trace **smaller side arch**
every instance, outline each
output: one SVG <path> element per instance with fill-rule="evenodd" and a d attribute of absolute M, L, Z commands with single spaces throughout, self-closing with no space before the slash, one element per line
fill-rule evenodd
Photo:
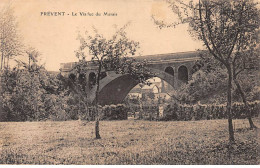
<path fill-rule="evenodd" d="M 178 80 L 183 81 L 181 82 L 187 83 L 188 81 L 188 68 L 185 66 L 183 65 L 179 67 L 178 70 Z"/>
<path fill-rule="evenodd" d="M 85 74 L 79 74 L 79 81 L 81 82 L 85 81 Z"/>
<path fill-rule="evenodd" d="M 89 85 L 89 89 L 92 89 L 93 87 L 96 83 L 96 74 L 94 72 L 90 72 L 89 75 L 88 81 Z"/>
<path fill-rule="evenodd" d="M 72 73 L 70 74 L 69 75 L 69 79 L 73 81 L 77 80 L 76 79 L 76 75 Z"/>
<path fill-rule="evenodd" d="M 174 76 L 174 69 L 170 66 L 169 66 L 165 68 L 165 72 L 173 76 Z"/>
<path fill-rule="evenodd" d="M 83 91 L 87 90 L 86 89 L 86 78 L 85 74 L 81 74 L 83 73 L 79 74 L 78 81 L 79 79 L 79 82 L 82 86 Z"/>
<path fill-rule="evenodd" d="M 107 73 L 105 72 L 101 72 L 100 76 L 100 80 L 106 77 L 107 75 Z"/>

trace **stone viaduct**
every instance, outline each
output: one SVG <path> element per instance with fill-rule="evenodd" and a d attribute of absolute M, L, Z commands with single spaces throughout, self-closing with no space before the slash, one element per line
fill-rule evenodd
<path fill-rule="evenodd" d="M 195 61 L 199 59 L 199 52 L 193 51 L 191 52 L 186 52 L 163 54 L 153 55 L 149 55 L 145 56 L 135 57 L 136 60 L 147 60 L 148 63 L 147 66 L 152 73 L 156 76 L 167 82 L 175 88 L 177 88 L 183 83 L 187 82 L 191 76 L 191 71 L 194 65 L 195 65 Z M 128 74 L 117 74 L 113 71 L 108 71 L 106 72 L 102 72 L 102 76 L 100 82 L 99 102 L 101 105 L 110 104 L 116 104 L 121 103 L 126 96 L 132 88 L 136 86 L 139 83 Z M 78 77 L 84 79 L 87 86 L 86 89 L 88 100 L 89 102 L 93 102 L 95 98 L 96 86 L 95 84 L 96 80 L 97 66 L 95 66 L 93 62 L 89 62 L 88 64 L 86 76 L 82 76 L 84 75 L 80 73 Z M 61 69 L 60 67 L 61 74 L 65 77 L 76 77 L 73 67 L 78 63 L 76 62 L 69 63 L 61 63 Z"/>

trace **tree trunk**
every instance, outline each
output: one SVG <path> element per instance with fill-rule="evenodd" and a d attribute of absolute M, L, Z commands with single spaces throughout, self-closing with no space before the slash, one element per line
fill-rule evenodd
<path fill-rule="evenodd" d="M 29 60 L 28 65 L 29 63 L 28 68 L 29 72 L 30 70 L 30 65 L 31 67 L 30 62 L 30 53 L 29 56 Z"/>
<path fill-rule="evenodd" d="M 2 50 L 1 59 L 1 71 L 3 68 L 3 61 L 4 57 L 3 52 Z"/>
<path fill-rule="evenodd" d="M 99 131 L 99 119 L 97 116 L 98 120 L 97 118 L 95 126 L 95 131 L 96 139 L 101 139 L 101 137 Z"/>
<path fill-rule="evenodd" d="M 231 67 L 229 66 L 227 67 L 228 73 L 228 83 L 227 104 L 227 108 L 228 122 L 229 136 L 229 140 L 230 142 L 234 142 L 234 133 L 232 121 L 231 106 L 232 108 L 232 74 Z"/>
<path fill-rule="evenodd" d="M 7 69 L 9 69 L 9 59 L 10 59 L 8 55 L 7 60 Z"/>
<path fill-rule="evenodd" d="M 96 139 L 101 139 L 101 137 L 99 131 L 99 116 L 98 105 L 98 101 L 99 87 L 99 83 L 101 71 L 102 66 L 100 62 L 99 65 L 98 71 L 96 84 L 97 84 L 96 96 L 95 103 L 95 111 L 96 115 L 95 120 L 96 120 L 95 129 Z"/>
<path fill-rule="evenodd" d="M 250 126 L 250 130 L 251 129 L 257 128 L 254 124 L 252 120 L 252 115 L 250 110 L 249 109 L 248 103 L 247 103 L 245 94 L 244 93 L 241 86 L 240 85 L 235 76 L 234 75 L 233 81 L 234 79 L 234 83 L 235 83 L 240 95 L 245 106 L 245 107 L 247 114 L 247 118 L 249 122 Z"/>
<path fill-rule="evenodd" d="M 6 65 L 6 56 L 4 56 L 3 63 L 3 69 L 5 69 Z"/>
<path fill-rule="evenodd" d="M 139 117 L 139 119 L 143 119 L 143 106 L 141 98 L 139 104 L 140 102 L 140 106 Z"/>

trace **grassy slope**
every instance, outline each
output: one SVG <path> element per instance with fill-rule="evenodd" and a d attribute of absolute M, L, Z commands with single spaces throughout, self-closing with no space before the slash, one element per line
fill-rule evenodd
<path fill-rule="evenodd" d="M 236 133 L 235 131 L 236 144 L 229 146 L 228 143 L 227 120 L 194 121 L 184 122 L 186 121 L 156 122 L 127 120 L 129 121 L 101 121 L 101 133 L 102 139 L 98 140 L 94 140 L 94 122 L 85 123 L 78 121 L 54 122 L 20 122 L 0 123 L 0 164 L 259 164 L 259 137 L 259 129 L 255 130 L 247 130 L 248 124 L 247 120 L 235 120 Z M 254 120 L 258 127 L 260 127 L 259 118 Z"/>

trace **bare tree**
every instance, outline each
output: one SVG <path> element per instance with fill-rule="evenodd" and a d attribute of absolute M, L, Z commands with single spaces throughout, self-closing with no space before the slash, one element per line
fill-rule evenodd
<path fill-rule="evenodd" d="M 111 39 L 107 39 L 94 28 L 95 36 L 88 35 L 85 37 L 79 35 L 80 46 L 78 50 L 76 51 L 76 55 L 80 62 L 85 62 L 88 55 L 86 52 L 89 52 L 91 60 L 98 66 L 96 84 L 95 103 L 96 123 L 95 128 L 96 140 L 101 138 L 99 131 L 99 114 L 98 110 L 99 100 L 99 94 L 101 74 L 102 70 L 113 70 L 118 72 L 122 72 L 124 68 L 125 62 L 121 59 L 128 56 L 135 55 L 137 49 L 140 43 L 130 40 L 126 35 L 125 28 L 128 26 L 126 25 L 120 29 L 113 35 Z"/>
<path fill-rule="evenodd" d="M 22 52 L 22 48 L 21 39 L 18 33 L 17 26 L 16 18 L 15 18 L 13 9 L 12 9 L 9 4 L 7 7 L 6 5 L 0 14 L 0 44 L 1 60 L 1 64 L 0 69 L 9 68 L 9 60 L 18 55 Z"/>

